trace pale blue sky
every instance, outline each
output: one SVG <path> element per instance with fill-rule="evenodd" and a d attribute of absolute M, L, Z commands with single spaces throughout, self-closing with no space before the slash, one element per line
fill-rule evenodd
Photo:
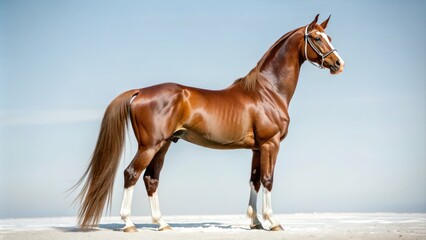
<path fill-rule="evenodd" d="M 225 88 L 237 78 L 245 75 L 278 38 L 289 31 L 309 23 L 318 12 L 321 20 L 332 15 L 327 31 L 347 66 L 341 75 L 333 76 L 308 64 L 303 64 L 297 91 L 290 106 L 291 123 L 288 137 L 281 145 L 273 191 L 273 204 L 275 213 L 304 212 L 359 211 L 426 212 L 426 37 L 426 3 L 422 1 L 286 1 L 148 1 L 1 1 L 0 7 L 0 218 L 75 215 L 76 208 L 70 206 L 76 192 L 67 197 L 64 192 L 76 182 L 84 171 L 94 147 L 103 111 L 114 97 L 125 90 L 143 87 L 167 81 L 211 89 Z M 186 214 L 245 214 L 249 195 L 250 150 L 222 151 L 206 149 L 180 141 L 170 148 L 162 174 L 159 192 L 163 215 Z M 116 179 L 112 215 L 118 215 L 122 196 L 122 172 L 135 153 L 136 146 L 132 133 Z M 138 182 L 133 203 L 133 215 L 148 215 L 149 208 L 143 182 Z"/>

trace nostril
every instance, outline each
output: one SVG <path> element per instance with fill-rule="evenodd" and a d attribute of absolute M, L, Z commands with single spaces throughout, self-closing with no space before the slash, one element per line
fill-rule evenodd
<path fill-rule="evenodd" d="M 335 63 L 336 66 L 340 66 L 340 61 L 338 59 Z"/>

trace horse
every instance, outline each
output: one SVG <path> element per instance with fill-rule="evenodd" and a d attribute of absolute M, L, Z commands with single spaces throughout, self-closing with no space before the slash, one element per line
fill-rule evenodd
<path fill-rule="evenodd" d="M 137 153 L 124 172 L 124 191 L 120 215 L 125 224 L 123 232 L 133 232 L 137 230 L 131 219 L 131 206 L 134 187 L 143 172 L 143 178 L 150 203 L 152 222 L 159 225 L 159 231 L 172 229 L 162 218 L 157 191 L 161 172 L 166 154 L 171 144 L 181 139 L 204 147 L 216 149 L 248 149 L 252 151 L 252 159 L 250 179 L 250 190 L 247 214 L 251 221 L 250 229 L 264 229 L 257 213 L 257 197 L 261 186 L 263 190 L 263 219 L 270 222 L 270 230 L 275 231 L 284 230 L 272 213 L 271 194 L 273 186 L 274 170 L 281 141 L 287 136 L 290 120 L 288 108 L 297 84 L 301 66 L 306 60 L 321 69 L 329 69 L 331 74 L 337 74 L 343 71 L 345 63 L 331 43 L 331 39 L 325 32 L 330 16 L 322 24 L 317 24 L 319 13 L 311 23 L 288 32 L 275 42 L 246 76 L 238 79 L 224 90 L 209 90 L 186 86 L 174 83 L 165 83 L 144 88 L 126 91 L 115 98 L 108 106 L 103 117 L 96 146 L 87 169 L 76 185 L 84 184 L 77 198 L 81 205 L 78 214 L 78 223 L 83 230 L 97 226 L 101 218 L 106 202 L 111 206 L 113 185 L 124 145 L 125 135 L 129 119 L 138 143 Z"/>

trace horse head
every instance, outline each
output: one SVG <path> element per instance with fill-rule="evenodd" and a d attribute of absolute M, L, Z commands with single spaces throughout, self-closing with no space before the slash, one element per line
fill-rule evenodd
<path fill-rule="evenodd" d="M 304 53 L 305 59 L 314 65 L 322 69 L 325 68 L 329 69 L 331 74 L 337 74 L 343 71 L 344 67 L 344 62 L 338 53 L 331 43 L 331 38 L 324 32 L 331 16 L 328 17 L 325 21 L 320 24 L 317 24 L 319 13 L 315 18 L 310 24 L 305 27 L 304 46 Z"/>

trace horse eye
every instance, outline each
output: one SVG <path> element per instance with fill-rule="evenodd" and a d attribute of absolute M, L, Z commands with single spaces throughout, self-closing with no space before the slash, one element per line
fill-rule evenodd
<path fill-rule="evenodd" d="M 320 37 L 315 37 L 315 41 L 320 41 L 321 40 Z"/>

